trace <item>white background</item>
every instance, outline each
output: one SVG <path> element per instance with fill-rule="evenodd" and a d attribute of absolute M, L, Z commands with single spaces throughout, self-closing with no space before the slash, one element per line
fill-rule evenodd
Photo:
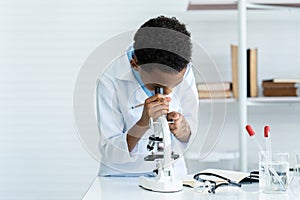
<path fill-rule="evenodd" d="M 2 0 L 0 4 L 0 199 L 80 199 L 97 173 L 98 164 L 83 148 L 77 135 L 73 119 L 72 100 L 74 84 L 81 65 L 91 52 L 103 42 L 115 35 L 138 28 L 146 20 L 161 14 L 177 17 L 185 23 L 192 33 L 193 39 L 205 47 L 221 70 L 224 80 L 231 80 L 230 61 L 230 43 L 237 43 L 236 11 L 202 12 L 186 12 L 187 1 L 173 0 L 154 0 L 150 1 L 142 0 L 121 1 L 77 0 L 62 1 L 56 0 Z M 286 12 L 253 13 L 249 15 L 248 38 L 248 47 L 258 47 L 259 57 L 259 80 L 276 76 L 300 76 L 300 14 Z M 299 130 L 300 108 L 298 104 L 285 105 L 249 108 L 249 121 L 260 135 L 265 124 L 271 125 L 274 149 L 293 153 L 300 150 L 299 143 Z M 228 113 L 221 139 L 214 150 L 220 152 L 238 151 L 237 109 L 235 104 L 228 104 Z M 255 167 L 257 156 L 253 143 L 249 143 L 249 168 Z M 204 104 L 200 106 L 201 110 L 200 119 L 202 124 L 210 123 L 205 117 L 208 110 Z M 191 150 L 197 153 L 197 141 Z"/>

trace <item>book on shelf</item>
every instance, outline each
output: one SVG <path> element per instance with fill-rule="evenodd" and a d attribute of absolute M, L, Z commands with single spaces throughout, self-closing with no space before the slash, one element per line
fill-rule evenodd
<path fill-rule="evenodd" d="M 273 97 L 294 96 L 298 96 L 297 94 L 297 90 L 296 83 L 294 82 L 274 82 L 274 79 L 270 79 L 268 80 L 263 80 L 262 83 L 263 91 L 263 95 L 267 97 Z"/>
<path fill-rule="evenodd" d="M 296 84 L 297 83 L 291 82 L 274 82 L 273 79 L 269 79 L 267 80 L 263 80 L 262 83 L 262 87 L 265 88 L 294 88 Z"/>
<path fill-rule="evenodd" d="M 256 48 L 254 49 L 247 49 L 247 97 L 257 97 L 258 95 L 258 89 L 257 70 L 257 50 Z"/>
<path fill-rule="evenodd" d="M 200 99 L 203 98 L 230 98 L 231 96 L 231 90 L 224 90 L 212 91 L 198 90 L 198 95 Z"/>
<path fill-rule="evenodd" d="M 263 95 L 267 97 L 274 97 L 291 96 L 297 96 L 297 88 L 295 87 L 278 88 L 272 88 L 264 87 L 263 91 Z"/>
<path fill-rule="evenodd" d="M 232 90 L 233 96 L 234 98 L 238 98 L 238 46 L 236 45 L 231 45 L 231 57 L 232 73 Z"/>
<path fill-rule="evenodd" d="M 201 83 L 197 83 L 197 88 L 200 92 L 200 90 L 205 91 L 218 91 L 227 90 L 231 90 L 231 82 L 199 82 Z"/>
<path fill-rule="evenodd" d="M 285 77 L 287 78 L 274 78 L 272 79 L 274 83 L 300 83 L 300 78 L 291 78 Z"/>
<path fill-rule="evenodd" d="M 247 96 L 250 97 L 257 97 L 258 95 L 258 89 L 257 68 L 257 50 L 256 48 L 254 49 L 247 49 Z M 231 56 L 232 76 L 232 86 L 233 96 L 234 98 L 238 98 L 238 46 L 236 45 L 231 45 Z"/>

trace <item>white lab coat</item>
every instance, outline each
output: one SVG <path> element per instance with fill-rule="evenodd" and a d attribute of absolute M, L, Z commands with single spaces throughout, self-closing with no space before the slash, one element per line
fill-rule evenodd
<path fill-rule="evenodd" d="M 154 132 L 150 128 L 134 148 L 132 152 L 128 151 L 126 139 L 126 135 L 128 131 L 140 118 L 142 114 L 143 107 L 132 109 L 132 106 L 143 103 L 148 97 L 137 81 L 132 72 L 131 66 L 125 53 L 114 61 L 106 71 L 99 79 L 96 94 L 97 117 L 100 136 L 99 146 L 99 150 L 102 157 L 99 171 L 99 175 L 104 176 L 129 176 L 136 176 L 147 173 L 151 173 L 156 167 L 156 162 L 144 162 L 144 157 L 149 154 L 146 148 L 148 141 L 148 137 Z M 182 143 L 171 134 L 173 150 L 177 153 L 183 155 L 185 149 L 195 136 L 198 122 L 198 96 L 193 72 L 190 66 L 186 72 L 184 79 L 169 95 L 172 99 L 170 103 L 170 111 L 176 111 L 183 114 L 188 121 L 191 128 L 192 136 L 188 143 Z M 182 156 L 174 162 L 174 172 L 179 176 L 183 176 L 187 173 L 183 157 Z"/>

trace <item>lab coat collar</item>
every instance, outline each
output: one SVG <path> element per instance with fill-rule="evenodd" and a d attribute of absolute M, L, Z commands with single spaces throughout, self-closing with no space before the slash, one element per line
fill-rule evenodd
<path fill-rule="evenodd" d="M 120 61 L 119 61 L 122 66 L 116 73 L 116 78 L 120 80 L 129 81 L 136 81 L 136 80 L 132 72 L 132 67 L 129 60 L 128 59 L 126 53 L 124 54 L 120 57 Z"/>
<path fill-rule="evenodd" d="M 126 53 L 124 54 L 113 63 L 117 65 L 118 66 L 114 69 L 117 70 L 113 72 L 115 75 L 115 79 L 122 82 L 123 81 L 130 82 L 130 84 L 128 86 L 126 83 L 126 85 L 131 88 L 126 88 L 129 90 L 127 91 L 132 91 L 135 93 L 133 102 L 135 102 L 134 103 L 133 107 L 136 104 L 143 103 L 146 98 L 148 98 L 147 94 L 144 91 L 136 79 L 132 71 L 132 68 L 127 56 Z M 119 83 L 123 85 L 125 83 Z"/>

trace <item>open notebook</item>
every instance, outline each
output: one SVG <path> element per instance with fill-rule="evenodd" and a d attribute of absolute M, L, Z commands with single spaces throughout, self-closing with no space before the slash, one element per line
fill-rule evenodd
<path fill-rule="evenodd" d="M 253 176 L 255 177 L 250 176 L 250 173 L 241 172 L 237 171 L 226 170 L 214 169 L 205 169 L 205 170 L 198 172 L 201 173 L 205 173 L 216 174 L 229 179 L 237 183 L 242 183 L 257 182 L 258 180 L 258 176 Z M 183 179 L 183 185 L 186 186 L 195 187 L 195 183 L 194 178 L 193 178 L 195 174 L 189 174 L 191 175 L 187 175 L 186 178 Z M 206 180 L 210 180 L 213 181 L 217 183 L 222 182 L 225 180 L 214 176 L 207 176 L 203 175 L 200 177 Z"/>

